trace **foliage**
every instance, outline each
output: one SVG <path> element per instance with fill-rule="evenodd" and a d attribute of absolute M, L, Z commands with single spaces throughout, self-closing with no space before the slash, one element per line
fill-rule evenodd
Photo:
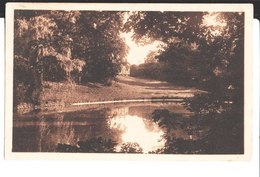
<path fill-rule="evenodd" d="M 87 43 L 89 44 L 85 44 L 73 49 L 77 51 L 74 52 L 81 57 L 88 63 L 83 69 L 82 82 L 98 82 L 110 84 L 111 80 L 120 72 L 122 63 L 127 51 L 127 48 L 120 36 L 120 31 L 123 24 L 123 17 L 121 12 L 82 12 L 79 21 L 80 25 L 80 37 L 84 38 L 88 38 Z"/>
<path fill-rule="evenodd" d="M 184 122 L 182 119 L 181 121 L 179 120 L 183 118 L 182 117 L 180 114 L 177 114 L 169 112 L 169 110 L 165 109 L 156 109 L 152 114 L 152 120 L 157 123 L 158 123 L 159 126 L 165 128 L 172 128 L 176 129 L 177 128 L 177 124 L 183 124 L 180 122 Z"/>
<path fill-rule="evenodd" d="M 94 153 L 115 153 L 116 151 L 115 146 L 116 148 L 117 143 L 110 139 L 105 139 L 101 137 L 95 137 L 84 141 L 79 141 L 76 146 L 65 144 L 58 144 L 57 147 L 57 152 L 75 152 Z M 121 148 L 120 153 L 142 153 L 143 151 L 141 147 L 140 147 L 138 143 L 133 143 L 130 142 L 122 144 Z"/>
<path fill-rule="evenodd" d="M 174 130 L 182 130 L 188 135 L 196 135 L 198 131 L 202 130 L 201 129 L 193 120 L 192 118 L 185 118 L 180 114 L 173 113 L 166 109 L 156 109 L 152 114 L 152 120 L 156 123 L 167 132 L 163 136 L 166 141 L 163 148 L 161 148 L 151 152 L 149 153 L 178 154 L 184 154 L 205 153 L 207 148 L 205 141 L 203 140 L 205 139 L 186 139 L 175 137 L 175 135 L 171 132 L 174 132 Z"/>
<path fill-rule="evenodd" d="M 162 110 L 159 109 L 154 111 L 152 115 L 153 121 L 157 123 L 160 127 L 164 128 L 167 133 L 163 136 L 166 141 L 164 147 L 149 153 L 183 154 L 197 154 L 195 153 L 204 154 L 240 154 L 244 152 L 243 143 L 243 125 L 240 114 L 231 110 L 226 111 L 221 113 L 216 113 L 212 112 L 208 113 L 196 114 L 189 118 L 185 118 L 180 115 L 172 113 L 166 109 Z M 175 129 L 182 129 L 186 134 L 199 137 L 195 139 L 185 139 L 176 137 L 169 132 Z"/>
<path fill-rule="evenodd" d="M 143 63 L 145 64 L 136 65 L 132 65 L 130 68 L 130 76 L 134 77 L 138 77 L 154 79 L 164 80 L 164 76 L 162 72 L 163 67 L 164 69 L 164 64 L 160 63 Z"/>
<path fill-rule="evenodd" d="M 154 63 L 158 62 L 156 57 L 160 55 L 160 51 L 152 51 L 146 56 L 145 61 L 145 63 Z"/>
<path fill-rule="evenodd" d="M 14 56 L 20 56 L 26 59 L 28 66 L 25 72 L 29 72 L 32 78 L 30 78 L 21 71 L 23 66 L 18 66 L 21 64 L 15 59 L 14 65 L 22 76 L 15 76 L 19 73 L 14 72 L 15 77 L 28 77 L 27 83 L 19 79 L 15 79 L 15 86 L 22 84 L 24 92 L 30 92 L 26 95 L 30 97 L 33 91 L 28 89 L 40 90 L 43 81 L 51 81 L 60 82 L 65 81 L 81 83 L 92 82 L 97 82 L 109 85 L 120 71 L 122 62 L 127 52 L 127 48 L 120 36 L 120 32 L 122 25 L 123 17 L 121 12 L 73 11 L 41 11 L 15 10 L 14 35 Z M 21 98 L 19 102 L 26 99 Z M 37 85 L 32 83 L 37 81 Z"/>
<path fill-rule="evenodd" d="M 135 143 L 128 142 L 123 144 L 122 144 L 120 152 L 125 153 L 143 153 L 143 150 L 138 143 L 134 142 Z"/>
<path fill-rule="evenodd" d="M 205 93 L 197 95 L 193 98 L 186 100 L 186 107 L 194 114 L 185 125 L 180 125 L 177 120 L 182 118 L 164 109 L 153 113 L 153 120 L 168 130 L 177 125 L 185 127 L 191 124 L 201 126 L 206 126 L 210 129 L 203 143 L 199 141 L 187 141 L 167 138 L 168 147 L 165 152 L 177 152 L 186 153 L 190 150 L 200 152 L 202 145 L 207 153 L 243 153 L 244 79 L 244 14 L 233 12 L 214 13 L 200 12 L 154 12 L 146 11 L 130 12 L 130 16 L 124 25 L 124 13 L 115 11 L 111 12 L 89 11 L 15 11 L 14 68 L 14 104 L 21 102 L 37 102 L 43 80 L 60 81 L 66 80 L 80 83 L 97 82 L 109 85 L 119 72 L 128 48 L 120 37 L 120 31 L 128 32 L 133 31 L 133 39 L 142 44 L 150 43 L 155 40 L 165 43 L 163 50 L 157 54 L 149 54 L 145 64 L 131 67 L 131 75 L 163 80 L 184 85 L 195 86 L 205 91 Z M 108 151 L 112 151 L 112 143 L 98 139 L 94 139 L 90 142 L 101 147 L 96 149 L 87 143 L 78 144 L 85 151 L 107 151 L 102 145 L 107 143 L 111 145 Z M 136 144 L 124 144 L 122 151 L 141 151 Z M 207 18 L 216 18 L 214 24 L 207 23 Z M 194 148 L 186 150 L 189 146 Z"/>
<path fill-rule="evenodd" d="M 157 40 L 164 42 L 165 46 L 164 50 L 155 58 L 160 62 L 166 63 L 167 68 L 163 68 L 163 72 L 169 74 L 167 80 L 174 83 L 179 82 L 197 86 L 207 90 L 212 88 L 208 88 L 210 84 L 216 80 L 214 78 L 223 77 L 227 75 L 242 79 L 241 74 L 236 71 L 242 71 L 243 61 L 243 44 L 243 13 L 217 13 L 215 14 L 199 12 L 132 12 L 125 26 L 125 31 L 134 31 L 133 38 L 138 42 L 142 43 L 144 39 Z M 213 16 L 215 15 L 218 21 L 213 25 L 210 26 L 204 22 L 207 16 Z M 229 68 L 234 65 L 241 67 L 236 68 Z M 237 72 L 234 75 L 229 72 Z M 236 60 L 232 58 L 240 58 Z"/>
<path fill-rule="evenodd" d="M 162 41 L 166 43 L 170 43 L 176 37 L 187 40 L 190 42 L 197 42 L 197 38 L 196 34 L 200 34 L 200 30 L 199 26 L 202 21 L 202 18 L 204 14 L 203 12 L 173 12 L 145 11 L 140 11 L 136 12 L 132 12 L 125 26 L 125 31 L 129 31 L 134 30 L 134 38 L 138 41 L 144 41 L 144 38 L 150 38 L 154 40 Z"/>
<path fill-rule="evenodd" d="M 161 149 L 159 149 L 153 153 L 175 154 L 198 154 L 209 153 L 204 149 L 205 147 L 205 141 L 203 140 L 186 140 L 179 138 L 174 138 L 170 139 L 167 139 L 165 146 Z"/>
<path fill-rule="evenodd" d="M 62 67 L 62 64 L 59 60 L 55 59 L 57 58 L 52 56 L 42 57 L 42 62 L 43 80 L 44 80 L 57 82 L 65 80 L 66 75 L 65 72 Z"/>
<path fill-rule="evenodd" d="M 186 107 L 195 114 L 191 119 L 193 122 L 197 122 L 197 126 L 209 126 L 209 131 L 204 141 L 203 145 L 207 153 L 243 153 L 244 137 L 243 139 L 244 94 L 244 14 L 233 12 L 226 13 L 176 12 L 133 12 L 125 26 L 126 31 L 134 31 L 133 38 L 138 42 L 149 41 L 144 39 L 157 40 L 163 41 L 166 44 L 164 50 L 155 58 L 160 63 L 166 63 L 165 67 L 160 71 L 165 73 L 169 76 L 166 80 L 173 83 L 183 82 L 180 84 L 195 86 L 206 91 L 205 93 L 197 95 L 194 98 L 186 99 Z M 207 18 L 215 19 L 214 23 L 207 22 Z M 174 126 L 171 124 L 165 126 Z"/>
<path fill-rule="evenodd" d="M 116 143 L 110 139 L 108 139 L 108 140 L 101 137 L 97 137 L 99 138 L 92 138 L 88 140 L 84 141 L 79 141 L 77 145 L 78 146 L 74 146 L 65 144 L 58 144 L 57 147 L 57 152 L 78 152 L 97 153 L 110 153 L 115 152 L 115 147 Z"/>
<path fill-rule="evenodd" d="M 29 60 L 21 56 L 19 56 L 15 55 L 14 60 L 14 73 L 13 88 L 13 99 L 14 103 L 13 103 L 15 107 L 20 103 L 27 102 L 36 104 L 38 103 L 38 99 L 41 89 L 39 86 L 40 85 L 39 74 L 38 72 L 32 69 L 32 65 L 30 64 Z"/>
<path fill-rule="evenodd" d="M 32 59 L 35 65 L 44 57 L 56 57 L 56 59 L 66 73 L 65 80 L 71 80 L 71 73 L 74 73 L 74 77 L 77 81 L 81 80 L 83 82 L 98 82 L 105 83 L 109 80 L 113 79 L 118 73 L 120 71 L 121 63 L 127 52 L 127 48 L 120 36 L 120 32 L 123 21 L 123 17 L 121 12 L 108 12 L 64 11 L 44 11 L 41 13 L 26 11 L 17 11 L 16 13 L 15 30 L 15 53 L 23 55 Z M 75 77 L 79 74 L 81 79 Z M 76 59 L 76 63 L 72 61 Z"/>
<path fill-rule="evenodd" d="M 192 119 L 196 120 L 197 124 L 200 126 L 206 126 L 211 128 L 204 139 L 205 142 L 207 142 L 206 146 L 204 147 L 206 152 L 210 153 L 225 154 L 239 154 L 244 152 L 244 134 L 243 136 L 244 128 L 244 124 L 243 117 L 244 119 L 243 110 L 244 110 L 243 106 L 240 102 L 236 105 L 234 99 L 230 96 L 227 98 L 225 94 L 221 95 L 214 93 L 209 93 L 207 94 L 203 94 L 197 95 L 192 99 L 187 99 L 186 104 L 189 110 L 195 113 Z"/>

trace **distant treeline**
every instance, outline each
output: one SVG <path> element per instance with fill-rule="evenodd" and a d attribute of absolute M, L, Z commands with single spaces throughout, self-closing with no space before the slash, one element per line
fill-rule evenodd
<path fill-rule="evenodd" d="M 181 68 L 174 68 L 166 62 L 158 62 L 154 63 L 146 63 L 138 65 L 132 65 L 130 69 L 130 76 L 158 80 L 165 81 L 176 84 L 176 85 L 191 86 L 199 86 L 199 82 L 195 80 L 195 76 L 190 73 L 184 72 L 184 70 L 180 71 L 179 69 L 183 69 Z M 178 73 L 182 72 L 182 74 Z"/>

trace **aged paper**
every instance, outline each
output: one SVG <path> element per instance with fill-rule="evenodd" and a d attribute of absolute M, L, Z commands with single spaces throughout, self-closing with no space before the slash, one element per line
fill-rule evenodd
<path fill-rule="evenodd" d="M 81 3 L 8 3 L 6 13 L 6 45 L 5 154 L 7 159 L 50 159 L 73 160 L 203 160 L 243 160 L 250 159 L 251 151 L 252 85 L 252 6 L 248 4 L 122 4 L 109 3 L 105 4 Z"/>

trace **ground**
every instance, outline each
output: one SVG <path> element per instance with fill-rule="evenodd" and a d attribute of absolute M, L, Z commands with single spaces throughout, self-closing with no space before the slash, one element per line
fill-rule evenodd
<path fill-rule="evenodd" d="M 139 99 L 158 98 L 166 97 L 169 98 L 182 98 L 191 97 L 199 91 L 194 88 L 189 88 L 181 86 L 177 86 L 170 84 L 166 82 L 147 79 L 143 79 L 126 76 L 118 76 L 111 86 L 105 86 L 98 84 L 91 83 L 83 85 L 79 85 L 64 83 L 45 82 L 43 90 L 41 97 L 41 102 L 47 106 L 56 105 L 54 104 L 61 103 L 67 105 L 75 103 L 92 102 L 110 101 L 119 100 Z"/>

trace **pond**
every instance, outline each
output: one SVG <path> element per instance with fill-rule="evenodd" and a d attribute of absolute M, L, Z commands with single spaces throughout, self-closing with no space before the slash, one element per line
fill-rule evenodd
<path fill-rule="evenodd" d="M 67 112 L 55 113 L 40 112 L 38 113 L 22 115 L 15 115 L 13 122 L 13 152 L 109 152 L 148 153 L 155 152 L 165 147 L 169 138 L 176 138 L 186 140 L 197 140 L 199 137 L 187 131 L 187 125 L 182 123 L 188 121 L 191 113 L 185 109 L 181 103 L 171 102 L 158 102 L 154 103 L 151 102 L 147 103 L 137 103 L 102 105 L 86 106 L 80 110 Z M 154 112 L 157 110 L 163 110 L 162 113 L 166 111 L 181 116 L 180 120 L 172 123 L 170 119 L 169 125 L 161 123 L 164 121 L 154 120 Z M 180 124 L 174 128 L 168 129 L 173 124 Z"/>

